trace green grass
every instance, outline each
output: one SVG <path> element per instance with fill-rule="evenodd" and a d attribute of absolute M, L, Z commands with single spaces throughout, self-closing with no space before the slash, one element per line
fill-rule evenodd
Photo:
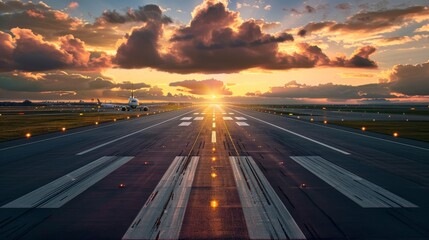
<path fill-rule="evenodd" d="M 31 115 L 26 113 L 22 115 L 0 115 L 0 142 L 14 139 L 25 138 L 26 134 L 29 133 L 33 136 L 48 133 L 57 132 L 61 132 L 63 127 L 67 130 L 84 126 L 97 125 L 108 122 L 113 122 L 115 118 L 116 121 L 125 120 L 129 117 L 130 119 L 138 117 L 142 117 L 164 111 L 170 111 L 180 109 L 176 106 L 166 106 L 162 106 L 147 112 L 124 112 L 120 111 L 116 112 L 69 112 L 65 113 L 56 111 L 49 114 L 34 114 L 33 111 Z"/>
<path fill-rule="evenodd" d="M 395 132 L 399 135 L 398 137 L 411 139 L 429 142 L 429 122 L 427 121 L 379 121 L 375 122 L 371 121 L 329 121 L 329 124 L 333 124 L 341 126 L 348 127 L 356 129 L 360 129 L 363 127 L 365 127 L 367 131 L 385 134 L 392 136 Z"/>

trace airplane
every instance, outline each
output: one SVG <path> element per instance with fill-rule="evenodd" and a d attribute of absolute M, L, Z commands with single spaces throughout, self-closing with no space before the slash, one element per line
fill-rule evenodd
<path fill-rule="evenodd" d="M 134 93 L 132 89 L 131 94 L 131 95 L 128 100 L 128 104 L 126 105 L 122 105 L 106 103 L 101 103 L 101 101 L 97 98 L 98 103 L 97 105 L 102 108 L 107 108 L 120 109 L 123 111 L 139 110 L 142 111 L 149 111 L 149 110 L 148 106 L 140 106 L 139 101 L 135 96 L 134 98 Z"/>

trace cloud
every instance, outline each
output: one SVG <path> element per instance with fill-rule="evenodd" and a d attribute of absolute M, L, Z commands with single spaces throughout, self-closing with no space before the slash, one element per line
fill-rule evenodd
<path fill-rule="evenodd" d="M 269 11 L 271 10 L 272 6 L 268 4 L 268 6 L 267 4 L 264 8 L 264 10 Z"/>
<path fill-rule="evenodd" d="M 25 2 L 27 3 L 17 0 L 10 0 L 5 2 L 1 1 L 0 2 L 0 14 L 3 13 L 7 13 L 19 11 L 23 11 L 35 9 L 38 10 L 47 10 L 51 8 L 42 1 L 39 1 L 36 5 L 32 2 Z"/>
<path fill-rule="evenodd" d="M 0 62 L 0 72 L 16 70 L 29 71 L 43 71 L 59 69 L 79 69 L 83 70 L 92 68 L 107 67 L 109 63 L 107 60 L 103 61 L 100 57 L 95 57 L 91 58 L 91 53 L 87 51 L 84 43 L 79 39 L 75 38 L 71 35 L 67 35 L 59 38 L 59 45 L 47 41 L 40 35 L 34 34 L 30 29 L 13 28 L 11 31 L 12 35 L 0 31 L 0 49 L 5 53 Z M 107 64 L 102 67 L 101 64 Z"/>
<path fill-rule="evenodd" d="M 333 65 L 336 66 L 347 67 L 354 68 L 352 67 L 361 68 L 376 68 L 377 66 L 376 62 L 370 59 L 369 60 L 369 56 L 375 52 L 376 50 L 377 49 L 371 46 L 365 46 L 356 50 L 348 60 L 344 57 L 337 57 L 336 60 L 332 61 Z"/>
<path fill-rule="evenodd" d="M 381 82 L 385 82 L 390 85 L 391 90 L 398 93 L 405 94 L 411 96 L 420 95 L 425 96 L 429 96 L 429 62 L 415 65 L 395 65 L 388 75 L 387 79 Z"/>
<path fill-rule="evenodd" d="M 429 32 L 429 24 L 425 24 L 427 25 L 424 25 L 421 27 L 415 30 L 415 32 Z"/>
<path fill-rule="evenodd" d="M 264 93 L 258 92 L 250 92 L 245 95 L 247 96 L 273 98 L 324 98 L 332 100 L 358 99 L 362 100 L 379 101 L 385 101 L 385 100 L 399 97 L 406 98 L 418 96 L 429 96 L 429 62 L 415 65 L 396 65 L 387 73 L 385 78 L 380 79 L 379 83 L 368 84 L 355 86 L 329 83 L 327 84 L 311 85 L 301 84 L 296 81 L 291 81 L 282 86 L 271 87 L 269 91 Z M 365 77 L 365 75 L 359 75 L 356 77 Z"/>
<path fill-rule="evenodd" d="M 199 81 L 195 80 L 183 80 L 185 81 L 174 82 L 170 83 L 170 86 L 177 87 L 182 87 L 181 91 L 182 91 L 193 94 L 200 95 L 232 95 L 232 93 L 228 88 L 227 90 L 226 86 L 222 81 L 214 79 L 206 79 L 208 80 L 203 80 Z"/>
<path fill-rule="evenodd" d="M 121 24 L 128 22 L 142 22 L 155 21 L 164 23 L 169 24 L 167 23 L 172 23 L 172 19 L 169 17 L 164 15 L 163 12 L 159 6 L 151 4 L 140 7 L 136 9 L 129 8 L 126 13 L 120 13 L 115 10 L 107 10 L 102 13 L 101 17 L 97 18 L 97 22 L 102 24 L 106 23 Z"/>
<path fill-rule="evenodd" d="M 339 23 L 335 21 L 315 22 L 310 23 L 303 27 L 298 33 L 300 36 L 304 36 L 324 31 L 332 34 L 334 33 L 340 35 L 348 34 L 370 36 L 383 33 L 392 32 L 412 22 L 420 22 L 429 19 L 429 8 L 424 6 L 414 6 L 403 9 L 395 9 L 367 12 L 360 12 L 350 17 L 343 23 Z"/>
<path fill-rule="evenodd" d="M 283 86 L 275 87 L 271 87 L 269 92 L 258 94 L 253 94 L 253 96 L 273 97 L 282 98 L 323 98 L 332 99 L 344 99 L 389 98 L 394 98 L 395 96 L 391 94 L 389 88 L 386 86 L 378 84 L 369 84 L 357 86 L 334 84 L 330 83 L 313 86 L 299 83 L 295 81 L 290 81 Z M 251 97 L 252 93 L 249 93 L 247 95 Z"/>
<path fill-rule="evenodd" d="M 68 5 L 68 9 L 75 9 L 79 7 L 79 3 L 77 2 L 70 2 Z"/>
<path fill-rule="evenodd" d="M 144 26 L 133 29 L 131 33 L 126 35 L 125 39 L 118 49 L 114 62 L 123 68 L 151 68 L 169 72 L 182 73 L 224 73 L 237 72 L 247 69 L 254 68 L 284 70 L 294 68 L 309 68 L 319 66 L 366 67 L 372 67 L 376 66 L 375 62 L 359 54 L 349 59 L 338 59 L 331 61 L 318 46 L 311 45 L 302 43 L 298 45 L 299 52 L 290 53 L 282 52 L 279 48 L 279 43 L 294 41 L 293 36 L 285 32 L 274 34 L 265 33 L 263 29 L 265 21 L 252 19 L 246 20 L 241 19 L 238 12 L 230 11 L 224 2 L 206 1 L 194 9 L 192 21 L 187 25 L 177 28 L 173 28 L 171 36 L 167 43 L 164 39 L 170 36 L 166 34 L 165 25 L 161 22 L 148 22 Z"/>
<path fill-rule="evenodd" d="M 337 4 L 335 7 L 336 9 L 343 10 L 349 10 L 351 8 L 351 4 L 349 3 L 339 3 L 341 4 Z"/>

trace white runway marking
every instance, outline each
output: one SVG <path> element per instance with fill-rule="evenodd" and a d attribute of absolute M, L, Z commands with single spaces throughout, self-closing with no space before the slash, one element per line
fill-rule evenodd
<path fill-rule="evenodd" d="M 199 157 L 192 157 L 189 164 L 185 170 L 181 171 L 186 162 L 187 158 L 182 156 L 178 156 L 174 160 L 142 208 L 125 234 L 122 239 L 178 239 L 182 225 L 191 189 L 197 166 L 199 161 Z"/>
<path fill-rule="evenodd" d="M 248 120 L 246 118 L 242 117 L 235 117 L 236 120 L 241 120 L 239 121 Z"/>
<path fill-rule="evenodd" d="M 178 125 L 179 126 L 188 126 L 193 122 L 183 122 Z"/>
<path fill-rule="evenodd" d="M 231 112 L 228 114 L 233 115 L 235 114 Z"/>
<path fill-rule="evenodd" d="M 132 159 L 133 157 L 104 156 L 78 169 L 43 186 L 9 203 L 0 208 L 59 208 L 114 171 Z"/>
<path fill-rule="evenodd" d="M 264 175 L 251 156 L 245 157 L 241 156 L 239 157 L 229 157 L 238 191 L 250 239 L 305 239 L 305 236 Z"/>
<path fill-rule="evenodd" d="M 184 115 L 188 114 L 194 111 L 190 111 L 190 112 L 185 113 L 169 119 L 163 121 L 148 127 L 142 129 L 129 134 L 123 136 L 107 142 L 94 147 L 78 153 L 75 155 L 82 155 L 97 149 L 103 147 L 107 145 L 123 139 L 134 135 L 147 130 L 165 123 L 171 121 Z"/>
<path fill-rule="evenodd" d="M 212 123 L 212 128 L 216 128 L 216 123 Z"/>
<path fill-rule="evenodd" d="M 204 119 L 204 117 L 195 117 L 194 120 L 200 121 Z"/>
<path fill-rule="evenodd" d="M 223 117 L 223 120 L 234 120 L 230 117 Z"/>
<path fill-rule="evenodd" d="M 192 117 L 184 117 L 179 120 L 185 121 L 188 121 L 192 119 Z"/>
<path fill-rule="evenodd" d="M 212 131 L 212 135 L 211 140 L 212 143 L 216 143 L 216 131 Z"/>
<path fill-rule="evenodd" d="M 291 156 L 292 159 L 330 185 L 353 201 L 364 208 L 397 208 L 404 207 L 413 208 L 418 206 L 392 193 L 387 190 L 364 179 L 330 162 L 318 156 Z"/>
<path fill-rule="evenodd" d="M 204 115 L 207 113 L 204 112 L 200 114 Z"/>
<path fill-rule="evenodd" d="M 248 117 L 264 123 L 276 128 L 284 131 L 289 133 L 307 140 L 320 145 L 328 148 L 346 155 L 350 155 L 351 154 L 347 152 L 337 148 L 321 142 L 305 136 L 287 129 L 281 127 L 263 120 L 257 118 L 243 113 L 239 111 L 233 110 Z"/>
<path fill-rule="evenodd" d="M 199 113 L 194 113 L 194 115 L 199 115 Z"/>
<path fill-rule="evenodd" d="M 223 116 L 224 115 L 228 114 L 226 112 L 222 112 Z"/>
<path fill-rule="evenodd" d="M 248 126 L 250 125 L 245 122 L 237 122 L 235 123 L 239 126 Z"/>

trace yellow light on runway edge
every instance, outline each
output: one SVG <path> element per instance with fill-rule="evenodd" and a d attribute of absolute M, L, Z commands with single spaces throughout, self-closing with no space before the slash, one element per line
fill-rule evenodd
<path fill-rule="evenodd" d="M 63 131 L 66 131 L 66 128 L 64 127 L 63 126 L 61 130 Z"/>
<path fill-rule="evenodd" d="M 213 162 L 216 161 L 216 157 L 212 157 L 212 159 L 211 159 Z"/>
<path fill-rule="evenodd" d="M 95 125 L 98 125 L 99 124 L 98 120 L 96 123 L 95 121 Z"/>
<path fill-rule="evenodd" d="M 213 172 L 212 174 L 211 172 L 211 177 L 214 178 L 218 177 L 217 176 L 217 174 Z"/>
<path fill-rule="evenodd" d="M 26 133 L 25 137 L 26 135 L 26 138 L 30 138 L 31 137 L 31 133 Z"/>
<path fill-rule="evenodd" d="M 366 131 L 366 127 L 362 127 L 361 129 L 362 131 Z"/>
<path fill-rule="evenodd" d="M 398 137 L 400 135 L 396 132 L 394 132 L 393 135 L 394 137 Z"/>

